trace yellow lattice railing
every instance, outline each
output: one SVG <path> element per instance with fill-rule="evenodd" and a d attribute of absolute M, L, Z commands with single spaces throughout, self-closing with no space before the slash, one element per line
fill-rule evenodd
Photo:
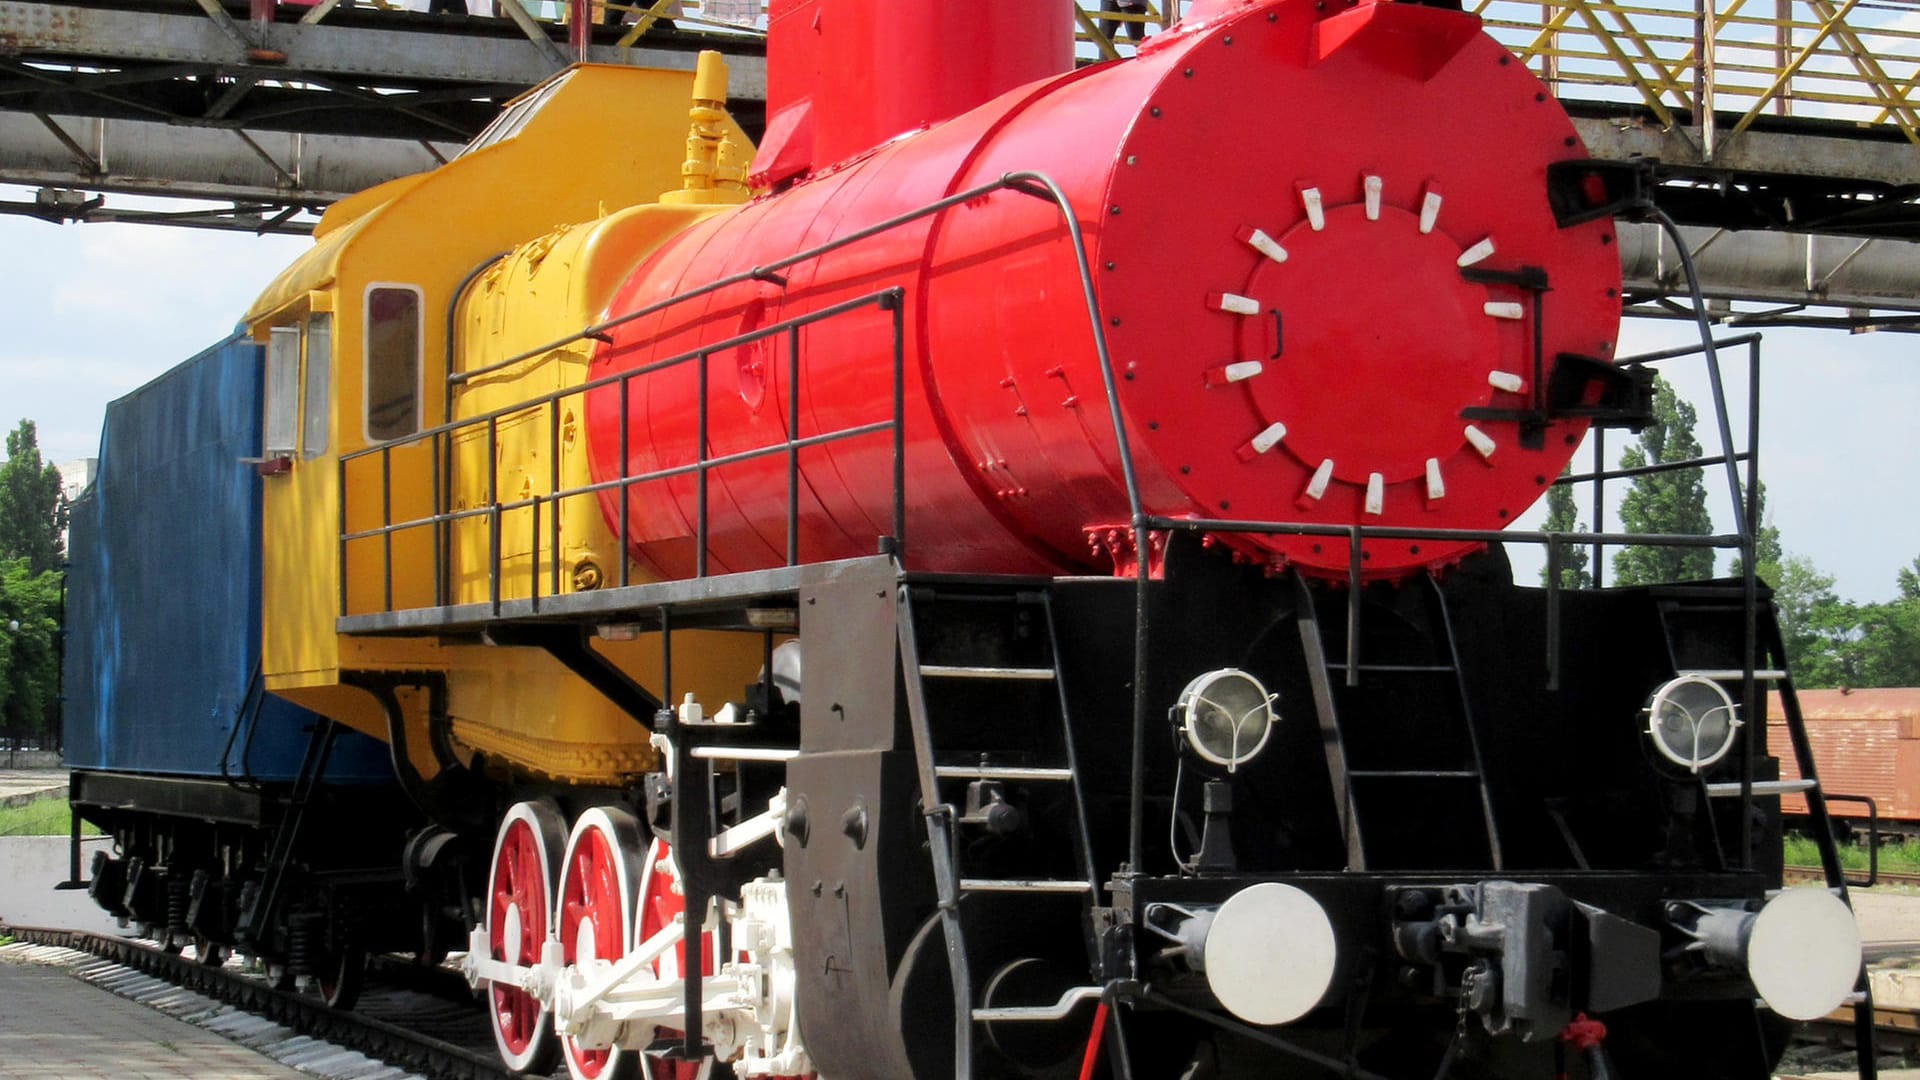
<path fill-rule="evenodd" d="M 1565 100 L 1642 104 L 1663 125 L 1698 129 L 1706 153 L 1768 115 L 1847 121 L 1864 127 L 1893 129 L 1920 143 L 1920 0 L 1635 0 L 1467 0 L 1467 9 L 1482 17 L 1489 32 L 1528 63 Z M 1099 0 L 1078 0 L 1082 56 L 1127 56 L 1133 47 L 1124 20 L 1137 20 L 1150 32 L 1161 28 L 1163 5 L 1154 3 L 1144 14 L 1101 12 Z M 1175 21 L 1190 4 L 1172 0 Z"/>
<path fill-rule="evenodd" d="M 1868 127 L 1893 127 L 1920 144 L 1920 5 L 1908 0 L 1725 0 L 1697 9 L 1690 3 L 1662 0 L 1622 3 L 1593 0 L 1472 0 L 1490 32 L 1523 59 L 1564 99 L 1614 101 L 1643 105 L 1664 124 L 1675 125 L 1678 113 L 1702 131 L 1708 150 L 1768 115 L 1845 121 Z"/>

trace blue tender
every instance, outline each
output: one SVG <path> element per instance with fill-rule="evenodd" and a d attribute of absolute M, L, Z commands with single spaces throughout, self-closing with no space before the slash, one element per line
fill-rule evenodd
<path fill-rule="evenodd" d="M 258 454 L 263 408 L 261 347 L 236 333 L 107 407 L 95 484 L 72 505 L 66 613 L 64 748 L 68 768 L 189 776 L 221 776 L 223 760 L 231 777 L 283 782 L 296 776 L 317 715 L 267 694 L 255 712 L 260 616 L 260 479 L 243 459 Z M 385 745 L 342 728 L 326 773 L 329 782 L 393 782 Z"/>

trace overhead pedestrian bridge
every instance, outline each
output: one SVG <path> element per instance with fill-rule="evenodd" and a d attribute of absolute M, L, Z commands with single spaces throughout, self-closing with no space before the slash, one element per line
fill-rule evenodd
<path fill-rule="evenodd" d="M 264 0 L 0 0 L 0 185 L 0 210 L 70 221 L 137 220 L 256 231 L 306 231 L 327 203 L 393 177 L 430 168 L 457 152 L 514 96 L 576 60 L 689 70 L 700 48 L 728 53 L 733 107 L 750 133 L 763 124 L 765 7 L 757 0 L 637 0 L 633 3 L 444 0 L 432 6 L 473 10 L 433 13 L 389 0 L 273 4 Z M 1713 299 L 1763 305 L 1742 320 L 1838 322 L 1857 328 L 1913 329 L 1920 289 L 1920 2 L 1900 0 L 1464 0 L 1490 31 L 1536 72 L 1569 110 L 1596 158 L 1653 162 L 1658 205 L 1674 219 Z M 1151 0 L 1143 11 L 1079 0 L 1080 58 L 1087 63 L 1123 56 L 1179 18 L 1187 5 Z M 1674 239 L 1651 224 L 1623 223 L 1621 249 L 1631 302 L 1658 310 L 1684 291 Z M 127 209 L 124 193 L 201 199 L 178 210 Z"/>

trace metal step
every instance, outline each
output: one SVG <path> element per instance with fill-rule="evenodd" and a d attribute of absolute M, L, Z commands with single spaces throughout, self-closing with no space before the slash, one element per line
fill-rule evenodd
<path fill-rule="evenodd" d="M 1472 770 L 1348 770 L 1347 775 L 1354 778 L 1396 778 L 1419 779 L 1465 779 L 1478 780 L 1482 776 L 1479 772 Z"/>
<path fill-rule="evenodd" d="M 1053 1022 L 1063 1019 L 1083 1002 L 1099 998 L 1103 992 L 1099 986 L 1079 986 L 1067 989 L 1053 1005 L 987 1008 L 973 1009 L 971 1015 L 976 1022 Z"/>
<path fill-rule="evenodd" d="M 1049 879 L 978 879 L 971 878 L 960 880 L 961 892 L 1016 892 L 1085 894 L 1093 891 L 1088 881 Z"/>
<path fill-rule="evenodd" d="M 1809 792 L 1818 786 L 1816 779 L 1793 779 L 1791 780 L 1756 781 L 1751 784 L 1752 793 L 1756 796 L 1773 796 Z M 1737 797 L 1741 796 L 1741 784 L 1737 782 L 1720 782 L 1706 784 L 1707 795 L 1716 798 Z"/>
<path fill-rule="evenodd" d="M 1055 678 L 1055 671 L 1050 668 L 1028 668 L 921 664 L 920 671 L 924 677 L 937 678 L 997 680 L 1051 681 Z"/>
<path fill-rule="evenodd" d="M 937 766 L 935 770 L 936 776 L 941 779 L 960 779 L 1001 780 L 1032 782 L 1063 782 L 1073 780 L 1072 770 L 1064 768 L 976 765 L 966 766 Z"/>
<path fill-rule="evenodd" d="M 1737 669 L 1687 669 L 1676 673 L 1682 676 L 1695 676 L 1721 682 L 1740 682 L 1745 678 L 1745 672 Z M 1784 681 L 1788 676 L 1784 670 L 1772 669 L 1763 669 L 1754 671 L 1755 681 L 1770 682 Z"/>
<path fill-rule="evenodd" d="M 801 753 L 799 749 L 757 747 L 706 746 L 690 748 L 689 755 L 696 759 L 731 761 L 774 762 L 787 762 L 797 759 Z"/>

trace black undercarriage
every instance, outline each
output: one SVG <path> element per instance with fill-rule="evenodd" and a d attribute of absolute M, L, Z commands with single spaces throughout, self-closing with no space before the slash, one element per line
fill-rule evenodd
<path fill-rule="evenodd" d="M 1514 586 L 1497 551 L 1442 574 L 1360 592 L 1239 566 L 1221 550 L 1175 539 L 1156 580 L 964 578 L 903 573 L 888 556 L 714 580 L 688 601 L 630 609 L 673 626 L 799 637 L 806 658 L 796 702 L 766 682 L 748 689 L 732 724 L 659 712 L 644 719 L 670 737 L 677 781 L 568 797 L 626 804 L 675 848 L 689 908 L 777 872 L 788 884 L 801 1029 L 824 1077 L 1076 1076 L 1091 1057 L 1096 1075 L 1117 1077 L 1368 1076 L 1401 1078 L 1581 1076 L 1751 1078 L 1769 1076 L 1787 1025 L 1754 1005 L 1755 988 L 1705 943 L 1714 913 L 1755 911 L 1780 880 L 1777 802 L 1726 797 L 1728 783 L 1777 777 L 1761 716 L 1748 716 L 1739 751 L 1698 775 L 1666 768 L 1649 748 L 1643 707 L 1650 689 L 1684 671 L 1739 672 L 1746 642 L 1741 583 L 1563 593 Z M 433 952 L 475 919 L 486 837 L 447 827 L 438 859 L 406 810 L 331 802 L 269 932 L 243 922 L 272 859 L 272 824 L 137 818 L 102 794 L 105 777 L 75 786 L 83 814 L 124 836 L 123 857 L 95 870 L 96 896 L 139 921 L 287 957 L 305 971 L 353 948 Z M 1268 882 L 1291 886 L 1324 912 L 1335 943 L 1325 991 L 1305 1013 L 1277 1025 L 1248 1022 L 1223 1005 L 1203 966 L 1208 925 L 1235 895 Z M 1196 674 L 1242 670 L 1273 694 L 1274 723 L 1261 750 L 1229 769 L 1192 752 L 1169 713 Z M 707 841 L 785 788 L 780 840 L 713 857 Z M 1136 750 L 1133 676 L 1143 595 L 1148 716 Z M 219 878 L 218 903 L 191 905 L 194 875 Z M 1603 1045 L 1569 1041 L 1589 1014 L 1606 1025 Z M 541 793 L 489 780 L 496 805 Z M 298 940 L 301 913 L 317 913 L 320 949 Z M 727 756 L 737 747 L 794 752 L 790 760 Z M 381 915 L 352 900 L 358 887 L 387 899 Z M 1301 975 L 1276 954 L 1274 981 Z"/>

